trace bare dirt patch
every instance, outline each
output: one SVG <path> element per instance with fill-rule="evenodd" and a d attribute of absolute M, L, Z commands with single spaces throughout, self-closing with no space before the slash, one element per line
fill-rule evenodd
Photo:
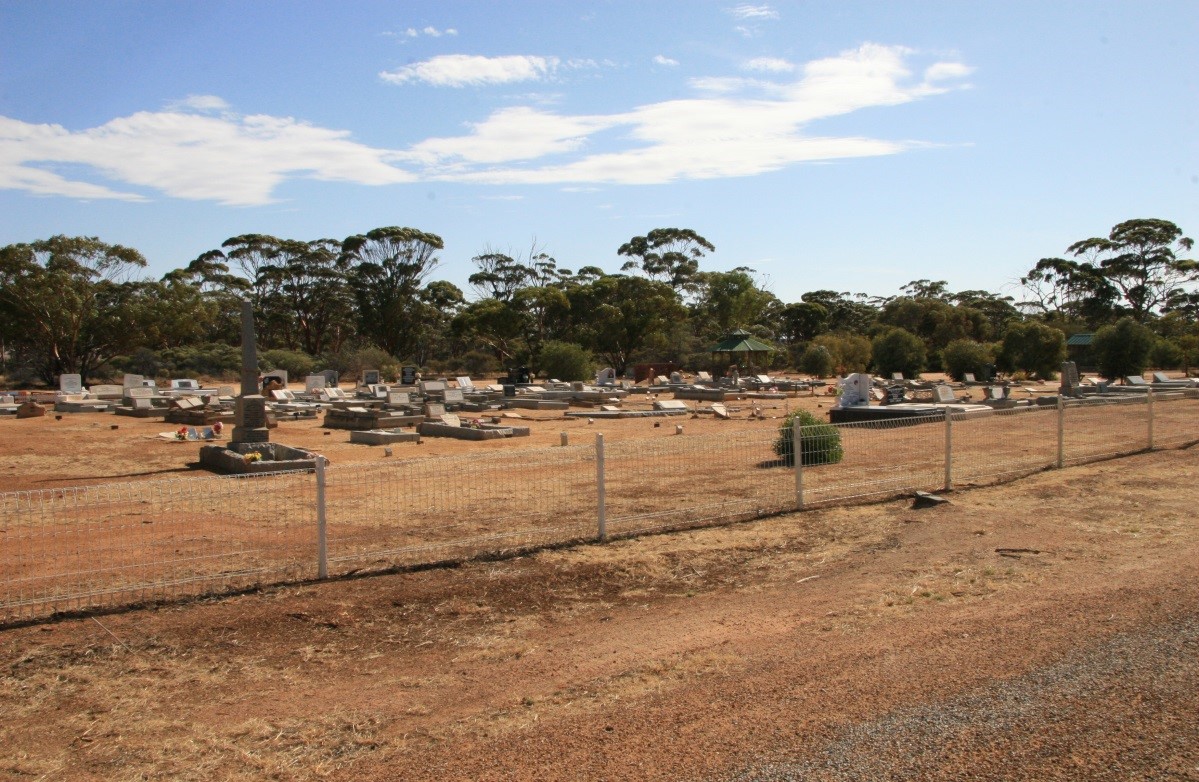
<path fill-rule="evenodd" d="M 745 524 L 545 552 L 508 561 L 268 590 L 231 598 L 0 631 L 1 779 L 647 779 L 1199 779 L 1199 596 L 1195 450 L 1184 448 L 1049 472 L 1004 485 L 953 493 L 949 505 L 914 511 L 907 502 L 814 511 Z M 26 483 L 136 470 L 96 450 L 87 465 L 24 475 Z M 178 445 L 155 443 L 150 469 L 178 469 Z M 67 417 L 37 423 L 48 438 L 89 422 Z M 276 440 L 331 439 L 284 423 Z M 670 437 L 635 419 L 628 431 Z"/>

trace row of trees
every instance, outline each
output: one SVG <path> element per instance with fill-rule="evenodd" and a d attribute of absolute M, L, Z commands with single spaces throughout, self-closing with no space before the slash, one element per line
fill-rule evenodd
<path fill-rule="evenodd" d="M 1064 357 L 1066 335 L 1110 327 L 1126 319 L 1147 344 L 1144 359 L 1169 367 L 1196 362 L 1199 266 L 1179 255 L 1193 246 L 1177 226 L 1162 220 L 1132 220 L 1114 227 L 1108 237 L 1083 240 L 1068 248 L 1069 259 L 1044 258 L 1020 281 L 1026 301 L 977 289 L 952 293 L 944 281 L 916 280 L 888 298 L 823 290 L 807 292 L 794 302 L 782 302 L 759 282 L 751 268 L 704 272 L 702 262 L 716 247 L 692 229 L 661 228 L 631 239 L 615 251 L 624 264 L 616 274 L 588 264 L 572 272 L 535 243 L 525 254 L 486 249 L 475 258 L 469 293 L 444 280 L 431 280 L 444 245 L 441 237 L 412 228 L 384 227 L 340 240 L 301 241 L 256 234 L 237 236 L 157 280 L 144 277 L 145 260 L 138 251 L 89 238 L 63 236 L 0 248 L 0 349 L 11 376 L 40 377 L 48 382 L 64 371 L 90 376 L 140 363 L 211 374 L 237 354 L 239 301 L 247 298 L 254 303 L 260 347 L 276 362 L 290 361 L 296 369 L 347 366 L 347 355 L 365 355 L 372 365 L 403 362 L 480 374 L 520 363 L 559 377 L 582 376 L 597 361 L 623 372 L 633 361 L 674 362 L 697 369 L 710 367 L 709 345 L 740 327 L 777 346 L 773 366 L 792 366 L 819 376 L 867 369 L 910 374 L 929 369 L 982 373 L 990 366 L 1048 376 Z"/>

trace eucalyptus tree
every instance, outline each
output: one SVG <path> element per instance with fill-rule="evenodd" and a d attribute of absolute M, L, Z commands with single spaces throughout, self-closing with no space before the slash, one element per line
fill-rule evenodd
<path fill-rule="evenodd" d="M 1041 259 L 1021 281 L 1042 310 L 1059 309 L 1094 323 L 1113 320 L 1125 313 L 1137 322 L 1144 323 L 1193 290 L 1199 279 L 1199 262 L 1178 256 L 1193 249 L 1193 243 L 1174 222 L 1158 219 L 1135 219 L 1116 224 L 1106 237 L 1091 237 L 1071 244 L 1066 251 L 1074 259 L 1048 258 Z"/>
<path fill-rule="evenodd" d="M 347 279 L 346 263 L 340 252 L 341 244 L 333 239 L 320 239 L 306 242 L 293 240 L 278 241 L 269 263 L 259 266 L 256 287 L 266 292 L 266 298 L 260 302 L 263 320 L 277 325 L 272 330 L 280 343 L 293 350 L 298 349 L 315 356 L 326 350 L 338 351 L 353 329 L 353 299 Z"/>
<path fill-rule="evenodd" d="M 672 286 L 664 282 L 623 275 L 605 275 L 591 282 L 570 287 L 567 292 L 572 312 L 572 340 L 601 357 L 619 373 L 623 372 L 653 337 L 668 333 L 674 325 L 685 318 L 687 313 Z"/>
<path fill-rule="evenodd" d="M 79 373 L 86 379 L 106 360 L 137 344 L 141 328 L 134 316 L 137 310 L 132 306 L 140 291 L 131 277 L 147 263 L 136 249 L 105 243 L 94 237 L 70 237 L 59 235 L 43 240 L 0 247 L 0 323 L 6 347 L 25 359 L 38 375 L 50 384 L 60 373 Z"/>
<path fill-rule="evenodd" d="M 342 243 L 341 256 L 347 267 L 348 282 L 357 306 L 357 317 L 360 334 L 395 357 L 402 359 L 414 355 L 420 341 L 422 306 L 420 296 L 424 280 L 439 263 L 436 252 L 445 248 L 442 237 L 413 228 L 392 226 L 377 228 L 364 234 L 348 237 Z"/>
<path fill-rule="evenodd" d="M 699 270 L 699 262 L 707 253 L 716 251 L 713 244 L 692 229 L 658 228 L 650 231 L 647 235 L 634 237 L 617 249 L 618 255 L 631 258 L 622 265 L 622 271 L 639 271 L 652 280 L 666 282 L 678 291 L 691 290 Z"/>

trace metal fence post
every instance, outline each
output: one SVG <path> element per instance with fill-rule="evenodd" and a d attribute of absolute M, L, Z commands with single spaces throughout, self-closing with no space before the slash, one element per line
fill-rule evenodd
<path fill-rule="evenodd" d="M 606 541 L 607 537 L 606 526 L 606 501 L 605 478 L 605 460 L 604 437 L 602 433 L 596 433 L 596 461 L 598 536 L 600 542 Z"/>
<path fill-rule="evenodd" d="M 1147 391 L 1147 446 L 1149 450 L 1154 450 L 1154 391 L 1150 387 Z"/>
<path fill-rule="evenodd" d="M 953 487 L 953 419 L 951 409 L 945 408 L 945 444 L 944 491 L 952 491 Z"/>
<path fill-rule="evenodd" d="M 803 469 L 802 458 L 802 428 L 800 418 L 797 414 L 793 421 L 792 442 L 792 452 L 795 476 L 795 484 L 796 506 L 798 510 L 802 510 L 804 505 Z"/>
<path fill-rule="evenodd" d="M 1065 423 L 1065 406 L 1063 396 L 1059 394 L 1057 401 L 1057 453 L 1056 466 L 1059 470 L 1064 467 Z"/>
<path fill-rule="evenodd" d="M 317 521 L 318 579 L 326 579 L 328 575 L 327 560 L 328 560 L 327 539 L 326 492 L 326 478 L 325 471 L 326 459 L 322 456 L 318 455 L 315 460 Z"/>

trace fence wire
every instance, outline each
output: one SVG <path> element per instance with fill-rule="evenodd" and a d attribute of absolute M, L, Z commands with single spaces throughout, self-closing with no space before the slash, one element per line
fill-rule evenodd
<path fill-rule="evenodd" d="M 291 473 L 232 478 L 210 478 L 114 484 L 0 494 L 0 620 L 12 620 L 201 594 L 214 594 L 262 583 L 302 578 L 314 573 L 315 529 L 314 483 L 311 474 Z"/>
<path fill-rule="evenodd" d="M 1199 442 L 1199 395 L 1177 392 L 975 414 L 816 426 L 800 432 L 801 468 L 794 467 L 793 445 L 774 449 L 781 431 L 775 426 L 716 435 L 688 435 L 560 447 L 330 466 L 323 471 L 327 549 L 320 550 L 318 474 L 307 472 L 125 483 L 0 494 L 0 624 L 43 618 L 59 612 L 110 608 L 318 577 L 321 562 L 332 575 L 453 561 L 598 538 L 602 519 L 608 536 L 623 536 L 757 518 L 811 506 L 881 499 L 913 492 L 998 482 L 1059 465 L 1076 464 L 1159 448 L 1182 448 Z"/>

